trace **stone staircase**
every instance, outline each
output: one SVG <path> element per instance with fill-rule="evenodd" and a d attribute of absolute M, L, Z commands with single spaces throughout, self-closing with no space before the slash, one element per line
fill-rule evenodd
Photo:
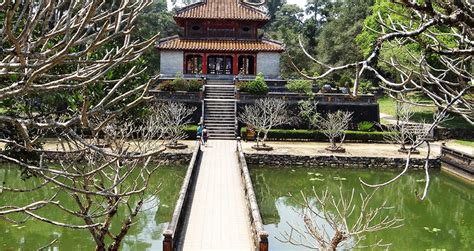
<path fill-rule="evenodd" d="M 209 139 L 235 139 L 236 123 L 236 112 L 235 87 L 232 81 L 222 80 L 208 80 L 205 86 L 204 111 L 204 123 L 209 132 Z"/>

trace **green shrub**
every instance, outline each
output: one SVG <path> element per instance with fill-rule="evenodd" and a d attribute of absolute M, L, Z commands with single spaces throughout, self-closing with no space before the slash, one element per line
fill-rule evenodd
<path fill-rule="evenodd" d="M 328 141 L 327 137 L 322 132 L 318 130 L 288 129 L 271 129 L 268 134 L 268 140 L 300 140 L 323 141 Z M 393 132 L 370 132 L 350 131 L 346 131 L 346 136 L 345 140 L 355 142 L 385 142 L 384 135 L 392 133 Z M 241 135 L 244 136 L 246 135 L 246 129 L 245 127 L 241 129 Z"/>
<path fill-rule="evenodd" d="M 247 87 L 249 82 L 247 81 L 238 81 L 236 84 L 236 88 L 241 91 L 244 92 L 245 92 L 245 91 Z"/>
<path fill-rule="evenodd" d="M 161 91 L 175 91 L 175 88 L 173 82 L 169 80 L 167 80 L 162 82 L 158 85 L 157 89 Z"/>
<path fill-rule="evenodd" d="M 173 84 L 175 91 L 187 91 L 188 89 L 188 81 L 181 77 L 179 77 L 173 80 Z"/>
<path fill-rule="evenodd" d="M 358 124 L 357 126 L 359 131 L 368 132 L 373 131 L 374 129 L 374 123 L 372 122 L 367 121 L 363 121 L 359 123 Z"/>
<path fill-rule="evenodd" d="M 372 82 L 368 81 L 361 81 L 359 84 L 359 90 L 364 94 L 366 94 L 370 92 L 370 88 L 374 87 L 373 86 Z"/>
<path fill-rule="evenodd" d="M 269 89 L 265 81 L 263 73 L 258 73 L 255 80 L 249 82 L 245 87 L 243 91 L 251 94 L 258 95 L 262 95 L 267 94 Z"/>
<path fill-rule="evenodd" d="M 187 91 L 194 92 L 200 91 L 203 85 L 203 82 L 201 80 L 191 79 L 187 81 Z"/>
<path fill-rule="evenodd" d="M 348 87 L 352 86 L 353 81 L 351 77 L 349 75 L 345 74 L 343 75 L 342 75 L 338 82 L 338 85 L 336 86 L 343 87 Z"/>
<path fill-rule="evenodd" d="M 307 94 L 312 93 L 312 81 L 308 80 L 290 80 L 286 86 L 286 87 L 290 92 L 305 93 Z"/>
<path fill-rule="evenodd" d="M 178 91 L 184 91 L 195 92 L 200 91 L 204 83 L 200 80 L 194 79 L 186 80 L 182 78 L 177 78 L 172 81 L 168 80 L 164 81 L 158 85 L 157 89 L 163 91 L 171 91 L 169 92 Z"/>
<path fill-rule="evenodd" d="M 196 139 L 197 133 L 197 125 L 188 125 L 184 127 L 183 131 L 186 135 L 186 139 Z"/>

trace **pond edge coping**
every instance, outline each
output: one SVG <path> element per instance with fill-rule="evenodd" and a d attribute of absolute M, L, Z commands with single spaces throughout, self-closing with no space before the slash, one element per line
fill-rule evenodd
<path fill-rule="evenodd" d="M 357 168 L 380 169 L 404 169 L 406 162 L 406 158 L 398 157 L 381 157 L 359 156 L 322 155 L 308 155 L 286 154 L 272 153 L 268 152 L 262 153 L 253 153 L 245 152 L 243 153 L 247 163 L 254 165 L 268 165 L 271 167 L 281 168 L 283 166 L 293 167 L 296 166 L 301 166 L 343 168 Z M 412 158 L 410 161 L 410 169 L 424 169 L 425 158 Z M 429 168 L 437 169 L 441 169 L 441 162 L 439 157 L 428 159 Z"/>
<path fill-rule="evenodd" d="M 244 187 L 244 192 L 247 202 L 248 213 L 250 217 L 251 223 L 252 232 L 254 233 L 254 239 L 257 250 L 262 251 L 268 251 L 269 247 L 268 238 L 268 233 L 264 229 L 263 223 L 253 186 L 246 160 L 241 143 L 239 136 L 237 139 L 237 151 L 236 153 L 239 161 L 239 165 L 243 183 Z"/>
<path fill-rule="evenodd" d="M 172 251 L 177 249 L 182 238 L 181 234 L 182 234 L 185 221 L 186 213 L 185 211 L 189 208 L 189 205 L 192 199 L 193 184 L 196 180 L 200 162 L 202 156 L 201 145 L 197 139 L 195 148 L 179 193 L 179 196 L 174 209 L 172 218 L 169 225 L 166 229 L 163 234 L 164 237 L 163 242 L 163 251 Z"/>

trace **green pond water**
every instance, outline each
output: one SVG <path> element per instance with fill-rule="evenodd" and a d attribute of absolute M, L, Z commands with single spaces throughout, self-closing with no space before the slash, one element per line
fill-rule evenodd
<path fill-rule="evenodd" d="M 122 243 L 122 250 L 162 250 L 162 243 L 163 233 L 170 221 L 186 170 L 186 166 L 164 166 L 159 168 L 150 182 L 150 186 L 155 188 L 159 185 L 159 191 L 157 195 L 148 195 L 147 203 L 143 205 L 143 210 L 137 217 L 127 236 Z M 36 250 L 57 238 L 57 242 L 52 245 L 48 250 L 95 250 L 95 244 L 88 230 L 76 230 L 55 226 L 32 219 L 21 225 L 14 225 L 0 219 L 0 250 Z M 34 194 L 30 193 L 23 194 L 4 192 L 0 194 L 0 205 L 26 205 L 36 199 L 47 198 L 55 193 L 54 187 L 50 187 Z M 27 187 L 37 182 L 34 177 L 25 181 L 21 180 L 17 169 L 0 167 L 0 182 L 5 182 L 6 186 L 17 187 Z M 55 208 L 50 207 L 36 211 L 40 215 L 48 217 L 58 221 L 84 225 L 82 221 Z M 57 198 L 62 204 L 73 208 L 75 204 L 72 199 L 65 193 L 59 193 Z M 116 234 L 120 226 L 119 221 L 113 221 L 112 228 Z"/>
<path fill-rule="evenodd" d="M 392 215 L 404 219 L 402 227 L 368 234 L 366 239 L 359 243 L 364 246 L 374 243 L 378 240 L 383 239 L 384 243 L 391 243 L 389 250 L 474 250 L 474 186 L 452 177 L 438 171 L 431 171 L 431 183 L 428 197 L 424 202 L 417 199 L 415 192 L 421 193 L 424 185 L 424 172 L 410 172 L 394 183 L 378 191 L 372 201 L 377 206 L 386 198 L 389 204 L 394 209 L 384 210 L 386 215 Z M 276 237 L 282 238 L 280 234 L 290 230 L 288 223 L 303 225 L 303 220 L 297 212 L 302 209 L 298 202 L 300 191 L 304 191 L 306 195 L 311 195 L 313 185 L 317 191 L 322 191 L 327 187 L 332 193 L 337 194 L 341 186 L 344 192 L 349 192 L 354 188 L 357 194 L 363 191 L 359 181 L 359 177 L 368 182 L 385 182 L 398 173 L 394 171 L 372 170 L 322 169 L 293 168 L 279 169 L 252 166 L 250 171 L 266 231 L 269 232 L 270 251 L 296 251 L 309 249 L 280 242 Z M 295 195 L 291 199 L 289 193 Z M 371 249 L 381 250 L 381 247 Z"/>

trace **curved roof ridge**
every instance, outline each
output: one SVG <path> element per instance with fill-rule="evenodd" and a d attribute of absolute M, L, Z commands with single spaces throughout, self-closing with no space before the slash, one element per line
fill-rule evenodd
<path fill-rule="evenodd" d="M 168 39 L 164 39 L 159 41 L 156 46 L 160 50 L 181 50 L 204 51 L 212 51 L 227 52 L 231 51 L 258 52 L 283 52 L 285 49 L 283 44 L 276 43 L 271 41 L 263 40 L 216 40 L 194 39 L 187 39 L 175 37 L 169 37 Z"/>
<path fill-rule="evenodd" d="M 188 5 L 178 10 L 176 15 L 173 17 L 180 19 L 184 18 L 207 19 L 228 19 L 247 20 L 268 21 L 269 17 L 267 13 L 251 5 L 244 1 L 240 0 L 205 0 Z"/>

